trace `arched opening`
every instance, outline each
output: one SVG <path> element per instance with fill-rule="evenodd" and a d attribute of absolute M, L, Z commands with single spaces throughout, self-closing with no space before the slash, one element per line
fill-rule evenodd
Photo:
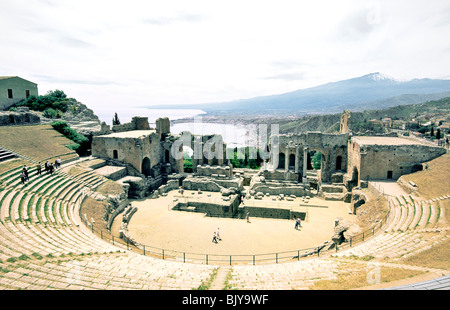
<path fill-rule="evenodd" d="M 193 151 L 191 147 L 187 146 L 183 146 L 183 171 L 187 173 L 192 173 L 193 171 Z"/>
<path fill-rule="evenodd" d="M 285 154 L 283 153 L 279 153 L 278 169 L 285 169 Z"/>
<path fill-rule="evenodd" d="M 151 172 L 150 163 L 150 159 L 147 157 L 145 157 L 142 162 L 142 172 L 146 177 L 150 176 Z"/>
<path fill-rule="evenodd" d="M 114 159 L 118 159 L 118 150 L 113 150 L 113 157 Z"/>
<path fill-rule="evenodd" d="M 216 151 L 216 145 L 217 141 L 215 141 L 211 146 L 211 152 L 210 156 L 212 156 L 213 157 L 209 160 L 207 161 L 209 162 L 211 166 L 215 166 L 219 164 L 218 159 L 219 154 L 218 153 L 218 147 Z"/>
<path fill-rule="evenodd" d="M 322 165 L 322 159 L 323 157 L 321 152 L 312 150 L 314 151 L 312 151 L 308 152 L 307 163 L 307 170 L 320 170 Z"/>
<path fill-rule="evenodd" d="M 294 169 L 295 167 L 295 163 L 296 159 L 294 154 L 291 154 L 289 157 L 289 169 Z"/>
<path fill-rule="evenodd" d="M 412 169 L 412 173 L 416 172 L 424 170 L 423 169 L 423 165 L 421 164 L 417 164 L 413 166 Z"/>
<path fill-rule="evenodd" d="M 336 159 L 336 168 L 335 170 L 337 171 L 342 169 L 342 158 L 341 156 L 337 156 Z"/>

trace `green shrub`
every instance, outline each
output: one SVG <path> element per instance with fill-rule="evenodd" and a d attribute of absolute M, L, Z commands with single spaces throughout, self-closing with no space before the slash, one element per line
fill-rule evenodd
<path fill-rule="evenodd" d="M 60 118 L 62 116 L 62 112 L 58 110 L 56 110 L 52 108 L 48 108 L 44 110 L 43 115 L 44 117 L 53 119 L 58 118 Z"/>
<path fill-rule="evenodd" d="M 65 146 L 71 150 L 76 151 L 80 148 L 80 144 L 76 143 L 71 144 Z"/>
<path fill-rule="evenodd" d="M 28 107 L 32 110 L 37 111 L 45 111 L 50 108 L 56 111 L 60 115 L 65 112 L 69 109 L 69 100 L 66 95 L 62 90 L 53 90 L 55 91 L 50 91 L 45 95 L 36 96 L 32 95 L 25 100 L 18 103 L 17 106 L 24 106 Z M 50 116 L 54 116 L 54 114 L 47 114 Z M 46 113 L 54 113 L 50 111 Z M 48 117 L 51 118 L 56 118 L 54 117 Z"/>
<path fill-rule="evenodd" d="M 66 122 L 62 121 L 56 121 L 51 123 L 51 125 L 54 129 L 62 134 L 67 138 L 73 141 L 74 143 L 67 146 L 69 148 L 76 151 L 79 155 L 85 155 L 90 147 L 90 139 L 80 134 L 70 127 Z"/>
<path fill-rule="evenodd" d="M 184 172 L 188 173 L 192 173 L 193 171 L 193 164 L 192 159 L 184 159 Z"/>
<path fill-rule="evenodd" d="M 231 164 L 236 168 L 242 168 L 259 169 L 261 165 L 262 161 L 260 150 L 253 147 L 252 148 L 248 147 L 242 148 L 234 148 L 234 155 L 232 159 L 230 159 Z"/>

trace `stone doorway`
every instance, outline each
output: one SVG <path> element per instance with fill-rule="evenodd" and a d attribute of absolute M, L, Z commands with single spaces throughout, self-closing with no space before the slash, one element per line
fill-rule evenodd
<path fill-rule="evenodd" d="M 150 159 L 147 157 L 145 157 L 142 162 L 142 172 L 146 177 L 150 176 L 151 170 L 150 163 Z"/>

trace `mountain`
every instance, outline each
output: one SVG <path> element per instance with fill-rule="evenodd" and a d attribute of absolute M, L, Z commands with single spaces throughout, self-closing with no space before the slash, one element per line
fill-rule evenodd
<path fill-rule="evenodd" d="M 414 118 L 424 122 L 427 120 L 448 118 L 450 114 L 450 92 L 449 96 L 442 99 L 425 101 L 413 104 L 398 105 L 382 109 L 370 109 L 362 111 L 352 111 L 351 114 L 349 125 L 352 130 L 357 130 L 366 125 L 368 121 L 374 119 L 378 120 L 385 117 L 388 117 L 394 120 L 402 120 L 408 122 Z M 280 133 L 304 132 L 309 131 L 336 132 L 339 130 L 341 112 L 332 114 L 310 115 L 293 120 L 285 119 L 279 123 L 280 127 Z"/>
<path fill-rule="evenodd" d="M 400 100 L 401 104 L 411 104 L 426 100 L 439 99 L 449 94 L 435 95 L 443 93 L 450 92 L 450 80 L 427 79 L 398 80 L 377 72 L 359 77 L 325 84 L 314 87 L 281 94 L 244 99 L 226 102 L 184 106 L 177 106 L 177 108 L 190 108 L 201 109 L 210 114 L 270 114 L 274 115 L 287 114 L 330 113 L 341 112 L 346 109 L 355 110 L 361 110 L 369 106 L 373 109 L 379 100 L 382 108 L 398 105 L 398 98 L 390 105 L 388 98 L 406 95 Z M 427 95 L 435 96 L 428 99 Z M 419 99 L 416 95 L 421 95 Z"/>

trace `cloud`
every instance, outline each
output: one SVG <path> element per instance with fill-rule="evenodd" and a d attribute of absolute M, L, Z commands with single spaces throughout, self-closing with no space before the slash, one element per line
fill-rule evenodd
<path fill-rule="evenodd" d="M 58 42 L 68 47 L 79 48 L 86 48 L 93 47 L 93 45 L 87 42 L 73 37 L 67 36 L 65 36 L 61 34 L 59 37 Z"/>
<path fill-rule="evenodd" d="M 60 76 L 53 76 L 36 74 L 32 77 L 43 82 L 49 83 L 62 84 L 67 84 L 88 85 L 100 85 L 104 86 L 111 85 L 120 85 L 116 82 L 113 82 L 109 80 L 101 80 L 89 79 L 83 80 L 71 79 L 67 79 L 63 78 Z"/>
<path fill-rule="evenodd" d="M 85 104 L 100 104 L 107 95 L 109 103 L 133 102 L 139 105 L 186 103 L 218 102 L 289 91 L 378 71 L 399 78 L 427 77 L 434 78 L 446 77 L 450 68 L 448 34 L 450 30 L 450 3 L 446 0 L 418 0 L 376 1 L 344 0 L 340 1 L 256 0 L 218 2 L 207 0 L 180 1 L 176 0 L 159 1 L 153 0 L 108 1 L 74 0 L 61 1 L 49 0 L 26 0 L 0 1 L 0 58 L 5 60 L 0 69 L 0 75 L 21 75 L 35 78 L 42 90 L 62 88 L 69 94 L 84 96 Z"/>
<path fill-rule="evenodd" d="M 201 22 L 207 19 L 206 16 L 198 14 L 178 13 L 180 14 L 178 14 L 174 16 L 154 17 L 144 18 L 143 21 L 146 24 L 161 26 L 170 25 L 176 23 L 196 23 Z"/>

